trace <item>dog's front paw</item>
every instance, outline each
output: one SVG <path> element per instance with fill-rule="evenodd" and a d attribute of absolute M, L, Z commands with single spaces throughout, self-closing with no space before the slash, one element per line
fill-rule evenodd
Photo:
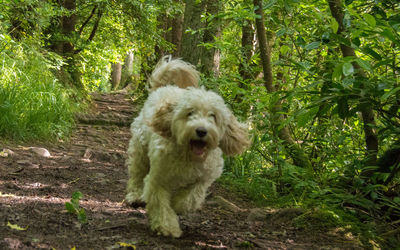
<path fill-rule="evenodd" d="M 159 235 L 162 235 L 167 237 L 171 236 L 175 238 L 179 238 L 182 234 L 182 230 L 180 229 L 179 222 L 176 220 L 169 220 L 168 222 L 160 223 L 155 223 L 151 225 L 152 230 L 156 231 Z"/>
<path fill-rule="evenodd" d="M 137 193 L 133 192 L 129 192 L 125 197 L 124 202 L 126 204 L 135 207 L 141 207 L 145 206 L 145 203 Z"/>
<path fill-rule="evenodd" d="M 178 238 L 182 235 L 182 231 L 179 227 L 177 228 L 172 228 L 161 226 L 157 228 L 156 231 L 160 234 L 167 237 L 172 236 L 170 237 Z"/>

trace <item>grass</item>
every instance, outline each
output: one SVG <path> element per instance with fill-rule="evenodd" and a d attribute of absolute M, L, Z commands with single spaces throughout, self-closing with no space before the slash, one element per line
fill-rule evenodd
<path fill-rule="evenodd" d="M 20 140 L 41 139 L 51 140 L 66 137 L 74 126 L 74 112 L 78 109 L 78 105 L 74 103 L 71 97 L 73 93 L 65 88 L 58 82 L 53 73 L 60 65 L 60 59 L 53 55 L 47 54 L 46 56 L 28 44 L 9 42 L 7 49 L 0 52 L 0 137 Z"/>

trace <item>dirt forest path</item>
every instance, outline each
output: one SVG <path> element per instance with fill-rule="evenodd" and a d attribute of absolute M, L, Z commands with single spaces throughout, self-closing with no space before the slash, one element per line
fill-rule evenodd
<path fill-rule="evenodd" d="M 69 141 L 50 144 L 19 144 L 0 142 L 0 211 L 0 249 L 133 249 L 132 245 L 139 249 L 230 249 L 247 248 L 270 249 L 358 249 L 357 244 L 341 236 L 331 234 L 327 232 L 314 234 L 295 229 L 290 221 L 302 211 L 294 209 L 279 210 L 254 208 L 246 199 L 230 192 L 216 184 L 211 188 L 211 192 L 201 211 L 180 217 L 181 224 L 184 234 L 179 240 L 160 236 L 150 231 L 144 208 L 132 208 L 122 204 L 127 177 L 124 162 L 126 157 L 125 152 L 130 137 L 129 125 L 139 108 L 125 92 L 110 94 L 93 94 L 94 103 L 90 113 L 79 117 L 77 127 Z M 79 191 L 84 195 L 79 204 L 86 212 L 88 223 L 81 225 L 75 215 L 66 212 L 65 205 L 75 191 Z M 130 248 L 123 244 L 131 244 Z M 47 149 L 49 154 L 41 148 Z"/>

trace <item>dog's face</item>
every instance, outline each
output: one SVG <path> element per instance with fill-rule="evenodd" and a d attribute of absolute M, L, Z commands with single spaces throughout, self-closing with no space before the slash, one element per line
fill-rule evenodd
<path fill-rule="evenodd" d="M 247 130 L 243 124 L 239 123 L 225 104 L 222 98 L 213 92 L 202 89 L 194 88 L 190 88 L 186 90 L 184 95 L 178 98 L 175 103 L 166 103 L 156 112 L 150 125 L 153 127 L 154 131 L 167 138 L 175 141 L 178 145 L 182 145 L 193 161 L 204 161 L 207 157 L 209 151 L 220 146 L 225 154 L 232 155 L 240 153 L 249 145 Z"/>

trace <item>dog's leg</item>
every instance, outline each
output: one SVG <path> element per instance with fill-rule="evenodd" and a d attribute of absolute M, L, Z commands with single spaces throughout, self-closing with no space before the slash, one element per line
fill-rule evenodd
<path fill-rule="evenodd" d="M 206 196 L 206 192 L 209 187 L 211 183 L 200 182 L 195 184 L 194 184 L 189 187 L 179 191 L 172 199 L 172 206 L 175 212 L 179 214 L 183 214 L 199 209 Z"/>
<path fill-rule="evenodd" d="M 140 145 L 139 141 L 132 138 L 129 146 L 127 163 L 128 167 L 128 172 L 129 178 L 127 184 L 127 194 L 124 201 L 128 204 L 141 203 L 144 201 L 141 198 L 143 191 L 144 185 L 143 180 L 149 171 L 149 161 L 146 151 L 145 153 L 142 145 Z"/>
<path fill-rule="evenodd" d="M 178 217 L 172 208 L 170 204 L 171 194 L 166 190 L 159 185 L 153 180 L 150 179 L 152 175 L 146 176 L 144 191 L 143 195 L 146 202 L 146 208 L 150 221 L 151 229 L 157 231 L 165 236 L 180 237 L 182 233 L 179 224 Z"/>

